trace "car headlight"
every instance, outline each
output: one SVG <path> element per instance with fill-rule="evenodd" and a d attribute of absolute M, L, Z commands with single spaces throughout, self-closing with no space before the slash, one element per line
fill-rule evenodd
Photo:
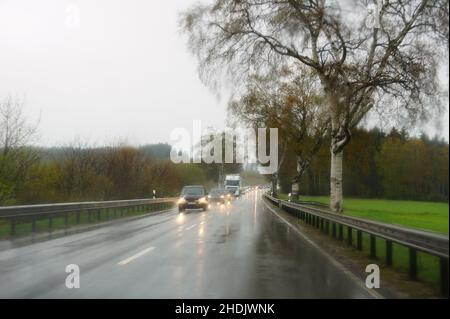
<path fill-rule="evenodd" d="M 202 203 L 206 203 L 207 202 L 207 198 L 205 197 L 203 197 L 199 199 L 199 202 Z"/>
<path fill-rule="evenodd" d="M 211 195 L 208 195 L 208 198 L 211 198 Z"/>
<path fill-rule="evenodd" d="M 183 197 L 182 197 L 178 200 L 178 204 L 182 204 L 186 203 L 186 199 Z"/>
<path fill-rule="evenodd" d="M 219 197 L 223 199 L 224 197 L 224 195 L 222 195 Z"/>

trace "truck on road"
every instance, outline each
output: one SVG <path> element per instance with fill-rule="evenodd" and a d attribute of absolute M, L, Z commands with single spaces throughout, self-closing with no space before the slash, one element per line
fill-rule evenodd
<path fill-rule="evenodd" d="M 225 189 L 229 191 L 233 196 L 238 197 L 241 195 L 241 178 L 239 174 L 233 174 L 229 175 L 226 175 L 225 178 L 225 186 L 224 184 Z"/>

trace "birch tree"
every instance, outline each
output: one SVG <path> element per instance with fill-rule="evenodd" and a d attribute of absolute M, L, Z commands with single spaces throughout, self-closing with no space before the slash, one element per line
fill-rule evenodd
<path fill-rule="evenodd" d="M 381 113 L 391 111 L 405 119 L 414 121 L 426 117 L 439 101 L 434 101 L 439 89 L 437 71 L 440 49 L 448 49 L 448 0 L 380 0 L 376 2 L 365 0 L 215 0 L 209 4 L 193 6 L 182 15 L 181 26 L 188 36 L 189 47 L 199 60 L 200 77 L 213 88 L 219 89 L 223 83 L 231 78 L 235 86 L 239 87 L 249 74 L 270 72 L 281 64 L 289 66 L 295 61 L 312 70 L 320 81 L 322 91 L 327 101 L 328 113 L 331 123 L 331 198 L 330 207 L 336 211 L 342 211 L 343 190 L 342 185 L 343 148 L 350 142 L 352 131 L 374 107 Z"/>
<path fill-rule="evenodd" d="M 311 74 L 300 77 L 295 74 L 297 72 L 286 71 L 279 74 L 272 74 L 266 77 L 254 76 L 250 78 L 246 87 L 245 93 L 238 98 L 230 102 L 229 108 L 235 116 L 248 125 L 255 127 L 273 127 L 278 128 L 280 158 L 278 162 L 278 171 L 272 175 L 272 187 L 276 195 L 279 174 L 279 170 L 283 164 L 288 148 L 296 155 L 296 174 L 293 179 L 293 183 L 298 183 L 307 169 L 314 155 L 318 152 L 326 137 L 330 127 L 328 117 L 323 115 L 325 111 L 322 98 L 319 93 L 318 87 Z"/>

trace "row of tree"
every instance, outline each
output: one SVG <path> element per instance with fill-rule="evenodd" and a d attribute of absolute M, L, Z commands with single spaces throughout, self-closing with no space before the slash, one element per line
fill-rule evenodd
<path fill-rule="evenodd" d="M 248 125 L 255 126 L 262 124 L 279 128 L 281 159 L 289 152 L 295 155 L 295 179 L 299 182 L 323 144 L 327 141 L 330 154 L 329 171 L 330 208 L 342 212 L 344 154 L 356 130 L 368 115 L 376 113 L 388 118 L 413 123 L 428 116 L 442 107 L 442 94 L 436 67 L 444 58 L 448 59 L 449 0 L 382 1 L 378 6 L 367 0 L 338 1 L 328 0 L 215 0 L 210 3 L 193 6 L 182 15 L 181 25 L 188 37 L 189 47 L 198 60 L 201 79 L 212 89 L 220 90 L 222 83 L 234 89 L 234 98 L 230 106 L 234 114 Z M 272 183 L 276 184 L 278 174 L 274 174 Z"/>
<path fill-rule="evenodd" d="M 219 173 L 235 172 L 240 170 L 241 165 L 232 164 L 228 165 L 184 164 L 175 164 L 170 160 L 171 146 L 167 144 L 157 144 L 138 147 L 133 147 L 120 143 L 107 147 L 94 147 L 82 142 L 76 142 L 64 147 L 43 148 L 29 146 L 36 134 L 37 123 L 31 123 L 23 113 L 22 101 L 9 96 L 0 101 L 0 205 L 30 204 L 94 200 L 114 200 L 152 197 L 155 189 L 157 197 L 173 196 L 179 193 L 182 186 L 189 184 L 198 184 L 213 187 L 219 183 Z"/>
<path fill-rule="evenodd" d="M 80 145 L 75 145 L 70 147 L 47 149 L 39 149 L 27 147 L 20 148 L 20 152 L 15 152 L 14 159 L 9 155 L 0 154 L 0 205 L 28 204 L 99 200 L 110 200 L 144 198 L 152 197 L 155 189 L 157 197 L 175 196 L 185 184 L 212 184 L 201 167 L 191 164 L 173 164 L 168 157 L 158 158 L 151 154 L 155 148 L 161 148 L 161 145 L 148 146 L 144 148 L 138 148 L 123 146 L 93 148 Z M 164 145 L 165 149 L 170 149 L 170 145 Z"/>
<path fill-rule="evenodd" d="M 415 137 L 409 137 L 405 130 L 399 131 L 393 129 L 387 135 L 378 129 L 367 130 L 358 128 L 353 135 L 353 142 L 349 145 L 344 157 L 344 191 L 346 196 L 372 198 L 409 199 L 415 200 L 448 201 L 449 197 L 449 144 L 437 138 L 431 139 L 424 134 L 419 138 Z M 327 139 L 324 146 L 316 155 L 305 173 L 300 186 L 300 194 L 319 195 L 326 195 L 329 191 L 329 159 L 328 152 L 329 143 Z M 295 155 L 289 152 L 280 170 L 280 187 L 286 193 L 291 192 L 292 177 L 295 173 Z"/>
<path fill-rule="evenodd" d="M 195 184 L 212 188 L 223 184 L 225 174 L 240 173 L 242 169 L 242 164 L 234 163 L 190 164 L 192 163 L 175 164 L 171 159 L 172 147 L 167 144 L 156 144 L 139 147 L 133 147 L 120 143 L 106 147 L 94 147 L 82 142 L 76 142 L 64 147 L 43 148 L 29 146 L 36 132 L 37 124 L 29 122 L 22 111 L 22 104 L 20 100 L 8 97 L 0 102 L 0 205 L 28 204 L 93 200 L 114 200 L 152 197 L 155 189 L 157 198 L 177 195 L 183 186 Z M 243 173 L 244 184 L 251 185 L 263 183 L 264 179 L 255 172 L 248 171 Z M 220 134 L 206 134 L 202 139 L 204 143 L 197 149 L 201 151 L 206 148 L 208 139 L 215 137 L 224 137 Z M 223 138 L 222 142 L 223 154 L 225 146 Z"/>
<path fill-rule="evenodd" d="M 22 113 L 20 104 L 8 99 L 0 104 L 0 205 L 139 198 L 152 196 L 154 188 L 158 197 L 176 195 L 182 186 L 188 184 L 203 184 L 210 188 L 222 183 L 224 174 L 241 172 L 245 186 L 260 184 L 267 182 L 255 171 L 249 170 L 242 172 L 241 164 L 174 164 L 170 159 L 171 147 L 166 144 L 147 145 L 139 148 L 120 145 L 105 147 L 91 147 L 82 143 L 74 143 L 68 147 L 40 148 L 27 146 L 35 130 L 35 125 L 30 125 Z M 449 144 L 437 138 L 431 139 L 424 134 L 419 138 L 409 137 L 406 130 L 398 131 L 394 129 L 387 135 L 378 129 L 369 130 L 357 129 L 345 155 L 344 178 L 345 193 L 350 196 L 434 200 L 448 200 L 449 182 L 448 178 Z M 270 91 L 271 85 L 246 101 L 242 100 L 230 105 L 234 112 L 244 111 L 241 116 L 254 116 L 249 122 L 282 127 L 280 139 L 282 158 L 274 182 L 279 181 L 283 191 L 290 192 L 292 183 L 299 172 L 303 170 L 301 189 L 302 194 L 323 195 L 328 193 L 330 179 L 328 150 L 330 146 L 329 136 L 319 129 L 320 135 L 313 137 L 299 130 L 295 123 L 301 115 L 307 118 L 314 101 L 309 99 L 307 104 L 293 97 L 305 96 L 298 89 L 308 87 L 304 84 L 295 86 L 285 85 L 277 92 Z M 311 118 L 302 128 L 309 128 L 318 123 Z M 289 147 L 299 140 L 304 142 L 302 148 Z M 263 98 L 268 98 L 267 103 L 252 103 Z M 276 102 L 275 107 L 267 107 L 268 102 Z M 213 136 L 204 136 L 206 141 Z M 305 169 L 300 169 L 298 165 L 303 165 Z"/>

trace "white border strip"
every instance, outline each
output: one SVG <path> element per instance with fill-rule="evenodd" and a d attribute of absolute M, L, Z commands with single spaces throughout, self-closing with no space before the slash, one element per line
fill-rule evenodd
<path fill-rule="evenodd" d="M 328 259 L 329 259 L 332 264 L 343 272 L 353 281 L 359 286 L 365 290 L 376 299 L 386 299 L 381 294 L 371 289 L 368 289 L 357 276 L 350 271 L 341 263 L 321 248 L 317 244 L 304 234 L 296 227 L 290 222 L 283 217 L 278 213 L 271 207 L 269 205 L 263 198 L 262 200 L 264 204 L 270 211 L 291 228 L 300 236 L 321 253 Z"/>

